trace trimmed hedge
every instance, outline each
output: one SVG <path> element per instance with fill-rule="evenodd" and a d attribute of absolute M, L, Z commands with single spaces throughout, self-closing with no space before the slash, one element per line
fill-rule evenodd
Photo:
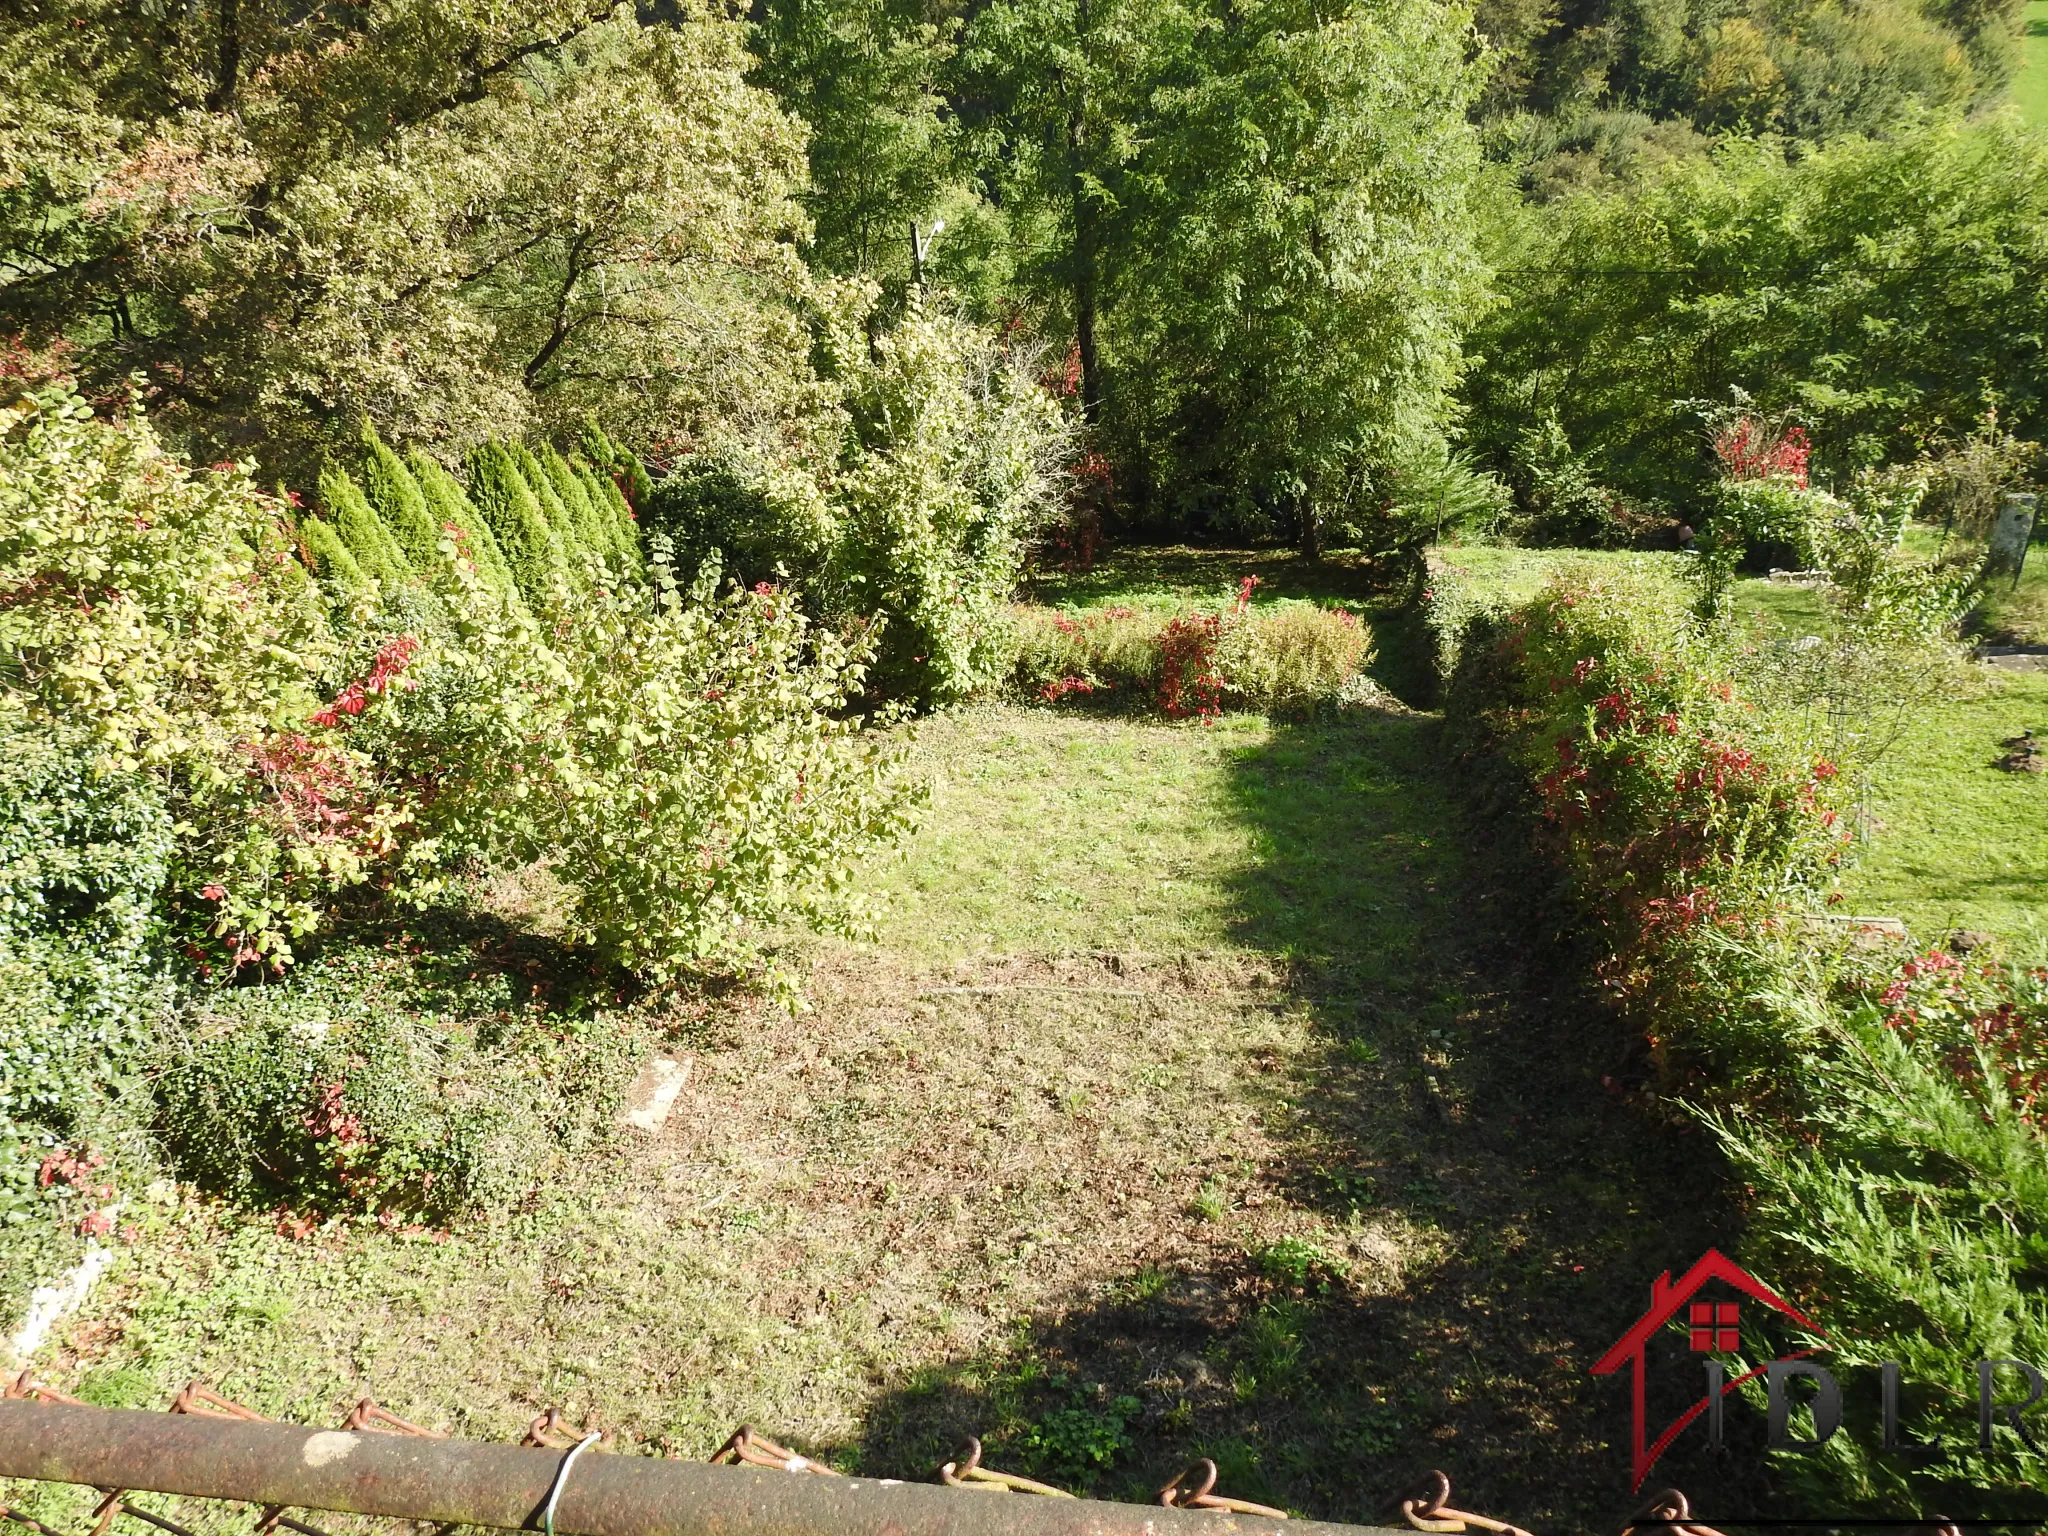
<path fill-rule="evenodd" d="M 1224 706 L 1305 714 L 1372 693 L 1362 674 L 1373 658 L 1372 635 L 1364 622 L 1348 611 L 1295 600 L 1250 606 L 1250 579 L 1235 601 L 1213 612 L 1119 605 L 1068 612 L 1022 605 L 1012 610 L 1018 643 L 1013 685 L 1019 693 L 1051 703 L 1073 696 L 1112 693 L 1178 717 L 1211 715 Z"/>
<path fill-rule="evenodd" d="M 2028 1507 L 2041 1475 L 2009 1430 L 1977 1449 L 1977 1361 L 2048 1361 L 2048 1149 L 2042 1138 L 2048 1082 L 2048 969 L 1998 952 L 1872 947 L 1826 917 L 1832 876 L 1845 851 L 1840 808 L 1861 765 L 1831 760 L 1810 737 L 1805 714 L 1773 694 L 1770 663 L 1689 622 L 1686 589 L 1645 569 L 1564 574 L 1532 600 L 1508 606 L 1476 600 L 1443 570 L 1432 585 L 1442 650 L 1456 659 L 1447 687 L 1450 737 L 1470 769 L 1490 762 L 1528 818 L 1536 844 L 1562 873 L 1604 991 L 1644 1036 L 1656 1103 L 1709 1124 L 1749 1191 L 1743 1255 L 1818 1314 L 1828 1336 L 1749 1340 L 1753 1349 L 1817 1348 L 1851 1400 L 1876 1401 L 1881 1362 L 1903 1364 L 1912 1435 L 1946 1440 L 1948 1457 L 1916 1460 L 1882 1451 L 1873 1424 L 1853 1416 L 1818 1456 L 1783 1456 L 1779 1474 L 1817 1486 L 1836 1508 L 1944 1507 L 1967 1490 L 1973 1512 Z"/>

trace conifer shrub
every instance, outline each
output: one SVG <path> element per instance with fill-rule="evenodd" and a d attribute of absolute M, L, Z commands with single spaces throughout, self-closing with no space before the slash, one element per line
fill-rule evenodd
<path fill-rule="evenodd" d="M 580 549 L 588 556 L 594 556 L 610 566 L 616 564 L 617 550 L 609 520 L 600 517 L 583 484 L 567 460 L 552 447 L 544 446 L 534 455 L 564 508 Z"/>
<path fill-rule="evenodd" d="M 515 467 L 537 502 L 553 534 L 562 556 L 564 569 L 574 583 L 579 579 L 583 552 L 581 533 L 538 457 L 523 444 L 514 442 L 505 447 Z"/>
<path fill-rule="evenodd" d="M 488 443 L 474 450 L 469 459 L 469 494 L 496 539 L 522 599 L 536 611 L 552 608 L 569 581 L 564 554 L 553 528 L 512 453 L 501 444 Z"/>
<path fill-rule="evenodd" d="M 298 529 L 301 552 L 315 575 L 332 590 L 338 599 L 345 601 L 350 595 L 371 590 L 372 583 L 331 523 L 322 517 L 308 515 L 299 522 Z"/>
<path fill-rule="evenodd" d="M 413 573 L 409 560 L 394 536 L 345 469 L 336 463 L 323 468 L 318 485 L 322 510 L 359 569 L 375 582 L 394 587 L 410 579 Z"/>
<path fill-rule="evenodd" d="M 407 465 L 420 488 L 441 539 L 454 535 L 462 557 L 471 562 L 484 586 L 500 599 L 523 606 L 519 590 L 497 538 L 460 483 L 444 467 L 416 447 L 407 457 Z"/>
<path fill-rule="evenodd" d="M 637 455 L 610 439 L 594 421 L 586 419 L 578 439 L 584 455 L 597 470 L 601 477 L 613 486 L 630 515 L 637 516 L 647 505 L 653 486 L 650 475 Z"/>
<path fill-rule="evenodd" d="M 645 566 L 636 523 L 623 495 L 609 477 L 602 475 L 579 457 L 571 461 L 572 470 L 582 484 L 613 551 L 627 574 L 645 579 Z"/>
<path fill-rule="evenodd" d="M 1818 1347 L 1849 1401 L 1878 1401 L 1884 1362 L 1896 1362 L 1908 1387 L 1903 1426 L 1914 1441 L 1941 1441 L 1943 1456 L 1903 1457 L 1882 1447 L 1875 1427 L 1852 1418 L 1818 1456 L 1787 1458 L 1778 1475 L 1805 1485 L 1845 1512 L 1961 1504 L 1984 1515 L 2037 1509 L 2038 1485 L 2022 1446 L 2005 1430 L 1981 1444 L 1978 1361 L 2048 1359 L 2048 1321 L 2039 1304 L 2039 1279 L 2048 1249 L 2048 1149 L 2042 1115 L 2048 1056 L 2048 957 L 1979 944 L 1969 950 L 1825 943 L 1810 929 L 1729 942 L 1721 973 L 1740 980 L 1741 1027 L 1720 1032 L 1713 1064 L 1725 1078 L 1751 1087 L 1699 1095 L 1699 1110 L 1747 1191 L 1747 1256 L 1812 1303 L 1825 1338 L 1793 1334 L 1784 1348 Z M 2002 1372 L 2000 1389 L 2024 1385 Z"/>
<path fill-rule="evenodd" d="M 360 470 L 365 499 L 389 532 L 414 572 L 430 571 L 438 561 L 442 531 L 430 514 L 422 488 L 404 462 L 367 425 L 364 430 Z"/>

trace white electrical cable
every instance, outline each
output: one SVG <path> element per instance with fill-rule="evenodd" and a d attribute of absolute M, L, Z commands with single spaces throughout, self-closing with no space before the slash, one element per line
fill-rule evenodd
<path fill-rule="evenodd" d="M 544 1529 L 547 1536 L 554 1536 L 554 1521 L 557 1504 L 575 1460 L 585 1449 L 602 1439 L 601 1432 L 589 1434 L 566 1454 L 558 1469 L 546 1503 L 544 1514 Z"/>

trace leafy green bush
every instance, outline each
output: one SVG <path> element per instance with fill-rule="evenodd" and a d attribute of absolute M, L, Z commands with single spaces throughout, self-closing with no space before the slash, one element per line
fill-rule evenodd
<path fill-rule="evenodd" d="M 165 889 L 167 922 L 182 939 L 232 964 L 283 960 L 335 889 L 359 881 L 389 834 L 390 814 L 359 794 L 355 765 L 332 739 L 307 725 L 343 652 L 315 584 L 298 561 L 282 503 L 257 491 L 240 468 L 195 473 L 165 458 L 146 419 L 99 422 L 82 400 L 52 389 L 0 410 L 0 657 L 0 701 L 32 731 L 60 730 L 87 750 L 97 773 L 146 775 L 182 832 Z"/>
<path fill-rule="evenodd" d="M 1554 410 L 1523 430 L 1513 448 L 1511 475 L 1519 490 L 1522 512 L 1513 530 L 1518 539 L 1531 545 L 1600 548 L 1619 543 L 1614 517 L 1617 494 L 1598 482 L 1591 466 L 1573 450 Z"/>
<path fill-rule="evenodd" d="M 1016 681 L 1020 691 L 1052 703 L 1069 694 L 1113 690 L 1146 697 L 1156 696 L 1161 666 L 1160 633 L 1177 611 L 1167 606 L 1118 604 L 1069 612 L 1021 604 L 1010 609 L 1016 648 Z"/>
<path fill-rule="evenodd" d="M 637 971 L 661 978 L 687 966 L 749 966 L 765 960 L 765 930 L 789 915 L 838 929 L 855 914 L 850 880 L 857 860 L 903 834 L 922 790 L 901 775 L 910 742 L 841 712 L 862 685 L 870 646 L 809 623 L 790 595 L 765 585 L 717 592 L 718 568 L 707 566 L 687 593 L 657 564 L 658 591 L 651 615 L 634 595 L 592 594 L 577 626 L 562 642 L 544 731 L 519 751 L 531 835 L 578 891 L 573 925 Z"/>
<path fill-rule="evenodd" d="M 176 857 L 176 835 L 158 783 L 140 773 L 95 773 L 89 744 L 64 728 L 33 732 L 15 721 L 0 726 L 0 992 L 8 1001 L 0 1023 L 0 1222 L 19 1221 L 41 1202 L 34 1175 L 39 1161 L 59 1140 L 73 1136 L 100 1085 L 134 1070 L 158 988 L 152 975 L 152 946 L 161 926 L 158 898 Z"/>
<path fill-rule="evenodd" d="M 811 629 L 787 593 L 716 589 L 715 568 L 685 594 L 663 566 L 642 583 L 573 465 L 540 468 L 574 538 L 582 590 L 572 590 L 556 534 L 506 449 L 479 455 L 506 527 L 552 541 L 531 591 L 548 629 L 486 576 L 488 523 L 444 474 L 364 441 L 364 479 L 412 544 L 409 549 L 341 464 L 322 477 L 330 517 L 287 526 L 286 510 L 233 466 L 198 475 L 165 459 L 140 414 L 104 423 L 71 396 L 46 391 L 0 413 L 0 855 L 0 967 L 14 1005 L 0 1025 L 0 1213 L 25 1208 L 37 1158 L 80 1127 L 145 1045 L 160 972 L 268 983 L 183 1012 L 165 1031 L 164 1124 L 181 1157 L 221 1188 L 335 1205 L 365 1190 L 421 1211 L 500 1202 L 519 1147 L 562 1130 L 556 1109 L 503 1095 L 437 1097 L 441 1082 L 534 1079 L 537 1046 L 463 1034 L 450 1012 L 358 1016 L 317 1049 L 294 1033 L 304 994 L 281 976 L 345 888 L 370 882 L 395 901 L 430 901 L 479 864 L 549 858 L 575 887 L 574 931 L 649 976 L 759 964 L 768 930 L 789 916 L 847 921 L 853 861 L 902 830 L 917 793 L 898 771 L 907 745 L 843 713 L 869 658 L 869 637 Z M 565 1081 L 583 1067 L 555 1062 L 541 1075 Z"/>
<path fill-rule="evenodd" d="M 179 1172 L 210 1190 L 252 1203 L 287 1206 L 305 1215 L 377 1214 L 386 1219 L 442 1219 L 506 1209 L 549 1174 L 559 1156 L 573 1156 L 595 1145 L 617 1113 L 645 1043 L 633 1027 L 610 1017 L 575 1024 L 516 1006 L 503 976 L 444 983 L 392 950 L 349 948 L 302 966 L 288 983 L 202 994 L 165 1020 L 156 1043 L 151 1073 L 159 1128 Z"/>
<path fill-rule="evenodd" d="M 1587 920 L 1603 934 L 1603 980 L 1667 1042 L 1683 1037 L 1677 1018 L 1700 1030 L 1724 1003 L 1712 978 L 1716 930 L 1742 931 L 1783 904 L 1818 904 L 1844 853 L 1839 804 L 1861 765 L 1827 757 L 1803 713 L 1774 710 L 1748 690 L 1724 641 L 1692 624 L 1682 584 L 1642 569 L 1563 579 L 1538 599 L 1489 622 L 1465 643 L 1448 702 L 1460 728 L 1481 734 L 1509 761 L 1533 798 L 1541 843 L 1565 872 Z"/>
<path fill-rule="evenodd" d="M 715 554 L 748 583 L 792 581 L 810 611 L 831 622 L 884 618 L 868 685 L 885 697 L 944 704 L 987 690 L 1002 682 L 1011 661 L 1003 609 L 1019 577 L 1028 541 L 1054 508 L 1067 433 L 1057 407 L 986 334 L 958 320 L 916 311 L 870 347 L 857 326 L 831 334 L 840 393 L 834 413 L 817 425 L 817 443 L 804 452 L 771 459 L 739 446 L 686 463 L 653 489 L 646 526 L 672 539 L 684 567 Z"/>

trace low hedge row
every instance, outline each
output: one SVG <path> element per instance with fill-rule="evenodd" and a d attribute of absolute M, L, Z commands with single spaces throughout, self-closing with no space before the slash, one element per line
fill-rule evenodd
<path fill-rule="evenodd" d="M 1977 1361 L 2048 1363 L 2048 1161 L 2041 1098 L 2048 1085 L 2048 970 L 1984 944 L 1968 954 L 1872 942 L 1829 916 L 1833 875 L 1851 849 L 1843 824 L 1848 787 L 1868 765 L 1830 756 L 1803 712 L 1773 692 L 1770 662 L 1689 621 L 1687 588 L 1646 566 L 1562 573 L 1532 601 L 1488 605 L 1440 570 L 1432 585 L 1441 651 L 1454 661 L 1446 686 L 1450 738 L 1468 765 L 1490 764 L 1570 890 L 1575 919 L 1597 954 L 1598 983 L 1644 1038 L 1657 1103 L 1710 1127 L 1748 1191 L 1740 1255 L 1814 1310 L 1828 1335 L 1780 1342 L 1783 1348 L 1818 1347 L 1851 1401 L 1877 1402 L 1883 1361 L 1901 1364 L 1909 1433 L 1946 1442 L 1942 1457 L 1884 1451 L 1875 1425 L 1853 1415 L 1816 1456 L 1784 1456 L 1783 1477 L 1824 1487 L 1833 1507 L 1919 1507 L 2024 1508 L 2042 1484 L 2042 1463 L 2006 1428 L 1980 1447 Z M 2000 1378 L 2001 1401 L 2025 1393 L 2018 1372 Z"/>
<path fill-rule="evenodd" d="M 1117 605 L 1067 611 L 1023 606 L 1013 609 L 1017 657 L 1012 680 L 1019 693 L 1053 703 L 1070 696 L 1109 693 L 1144 701 L 1172 717 L 1209 717 L 1228 706 L 1299 714 L 1344 702 L 1364 686 L 1363 672 L 1373 659 L 1372 633 L 1358 615 L 1297 600 L 1251 605 L 1256 578 L 1246 578 L 1235 598 L 1211 611 L 1159 605 Z"/>

